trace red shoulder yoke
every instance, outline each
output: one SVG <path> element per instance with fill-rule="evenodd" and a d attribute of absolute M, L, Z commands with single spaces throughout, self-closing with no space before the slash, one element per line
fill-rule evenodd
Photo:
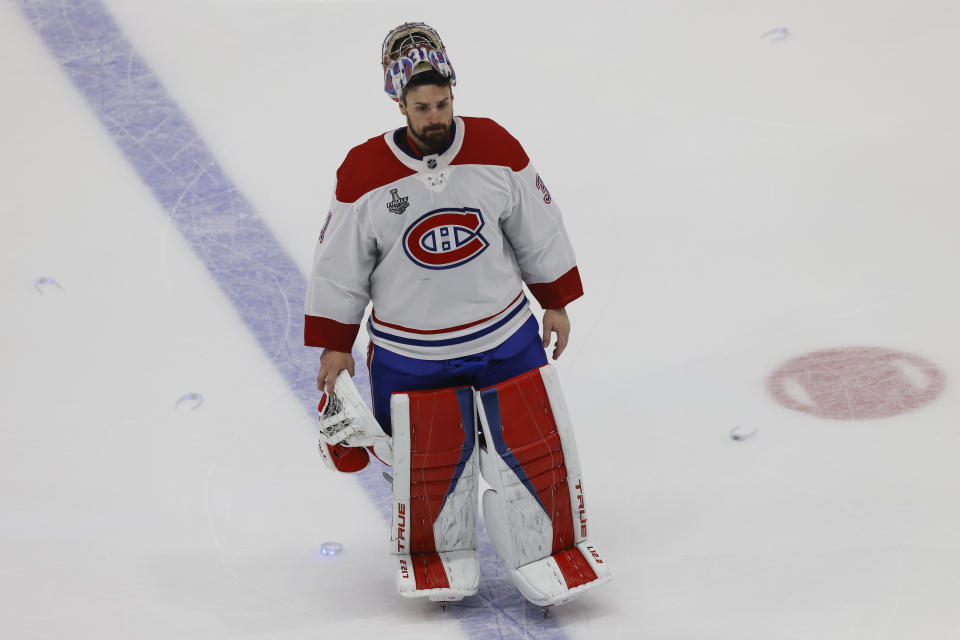
<path fill-rule="evenodd" d="M 350 150 L 337 172 L 336 200 L 343 203 L 353 203 L 365 194 L 375 189 L 415 173 L 396 158 L 382 136 L 378 136 Z"/>
<path fill-rule="evenodd" d="M 465 127 L 465 135 L 463 144 L 457 156 L 451 161 L 451 165 L 474 164 L 505 166 L 516 172 L 521 170 L 529 164 L 529 158 L 518 141 L 500 125 L 490 118 L 462 117 Z"/>

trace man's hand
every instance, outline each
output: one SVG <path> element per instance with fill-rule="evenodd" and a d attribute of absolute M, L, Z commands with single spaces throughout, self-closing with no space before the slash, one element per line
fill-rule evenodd
<path fill-rule="evenodd" d="M 551 339 L 551 333 L 556 333 L 557 335 L 555 346 L 552 356 L 553 360 L 557 360 L 565 349 L 568 343 L 571 327 L 569 319 L 564 308 L 558 309 L 549 309 L 544 311 L 542 324 L 543 332 L 543 340 L 542 344 L 545 349 L 549 347 Z"/>
<path fill-rule="evenodd" d="M 340 371 L 346 369 L 352 378 L 354 374 L 355 362 L 350 353 L 335 351 L 329 349 L 325 349 L 321 356 L 321 365 L 317 379 L 317 388 L 326 392 L 329 396 L 333 395 L 335 381 Z"/>

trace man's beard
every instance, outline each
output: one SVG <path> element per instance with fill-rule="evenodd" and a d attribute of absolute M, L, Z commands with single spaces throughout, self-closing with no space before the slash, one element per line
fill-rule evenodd
<path fill-rule="evenodd" d="M 426 155 L 436 152 L 449 142 L 451 133 L 451 124 L 441 125 L 434 125 L 418 130 L 411 125 L 408 118 L 408 127 L 418 142 L 422 143 L 425 148 L 420 150 Z"/>

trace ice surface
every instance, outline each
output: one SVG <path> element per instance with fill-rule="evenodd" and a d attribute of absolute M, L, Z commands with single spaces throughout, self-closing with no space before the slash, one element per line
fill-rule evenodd
<path fill-rule="evenodd" d="M 953 638 L 957 636 L 960 410 L 954 381 L 960 362 L 956 197 L 958 6 L 944 1 L 854 3 L 800 2 L 509 3 L 245 2 L 19 0 L 0 4 L 0 215 L 3 382 L 0 406 L 1 614 L 9 637 L 186 638 L 351 636 L 509 638 Z M 457 112 L 496 118 L 521 140 L 566 216 L 588 295 L 571 306 L 573 342 L 558 364 L 576 427 L 594 538 L 615 570 L 613 583 L 542 617 L 523 604 L 484 542 L 483 593 L 448 608 L 400 599 L 393 590 L 380 468 L 360 479 L 328 473 L 316 455 L 310 388 L 316 354 L 297 347 L 301 288 L 340 161 L 351 146 L 403 122 L 379 87 L 378 46 L 385 31 L 406 19 L 425 19 L 441 31 L 458 73 Z M 840 359 L 801 369 L 783 367 L 823 351 Z M 100 7 L 114 17 L 116 30 L 81 17 Z M 323 556 L 320 545 L 336 539 L 345 547 L 336 557 Z M 735 426 L 757 435 L 739 442 L 728 437 Z M 783 27 L 791 37 L 763 36 Z"/>

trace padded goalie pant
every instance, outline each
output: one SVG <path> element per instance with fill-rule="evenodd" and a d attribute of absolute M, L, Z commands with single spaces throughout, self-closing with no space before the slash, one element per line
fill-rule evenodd
<path fill-rule="evenodd" d="M 479 469 L 491 487 L 483 496 L 483 511 L 489 535 L 513 582 L 527 599 L 542 606 L 562 603 L 609 579 L 609 569 L 587 537 L 587 521 L 580 472 L 572 430 L 555 370 L 547 365 L 476 392 L 470 387 L 396 393 L 391 398 L 394 463 L 393 553 L 397 556 L 397 589 L 406 597 L 426 596 L 434 600 L 457 600 L 476 593 L 479 577 L 476 537 L 476 515 Z M 483 427 L 483 447 L 478 447 L 475 418 L 478 414 Z"/>
<path fill-rule="evenodd" d="M 371 343 L 368 352 L 368 363 L 374 415 L 388 436 L 392 433 L 391 398 L 393 393 L 467 386 L 477 389 L 490 386 L 547 364 L 547 360 L 536 318 L 531 316 L 518 331 L 501 344 L 490 350 L 469 356 L 444 360 L 422 360 L 401 355 Z"/>

